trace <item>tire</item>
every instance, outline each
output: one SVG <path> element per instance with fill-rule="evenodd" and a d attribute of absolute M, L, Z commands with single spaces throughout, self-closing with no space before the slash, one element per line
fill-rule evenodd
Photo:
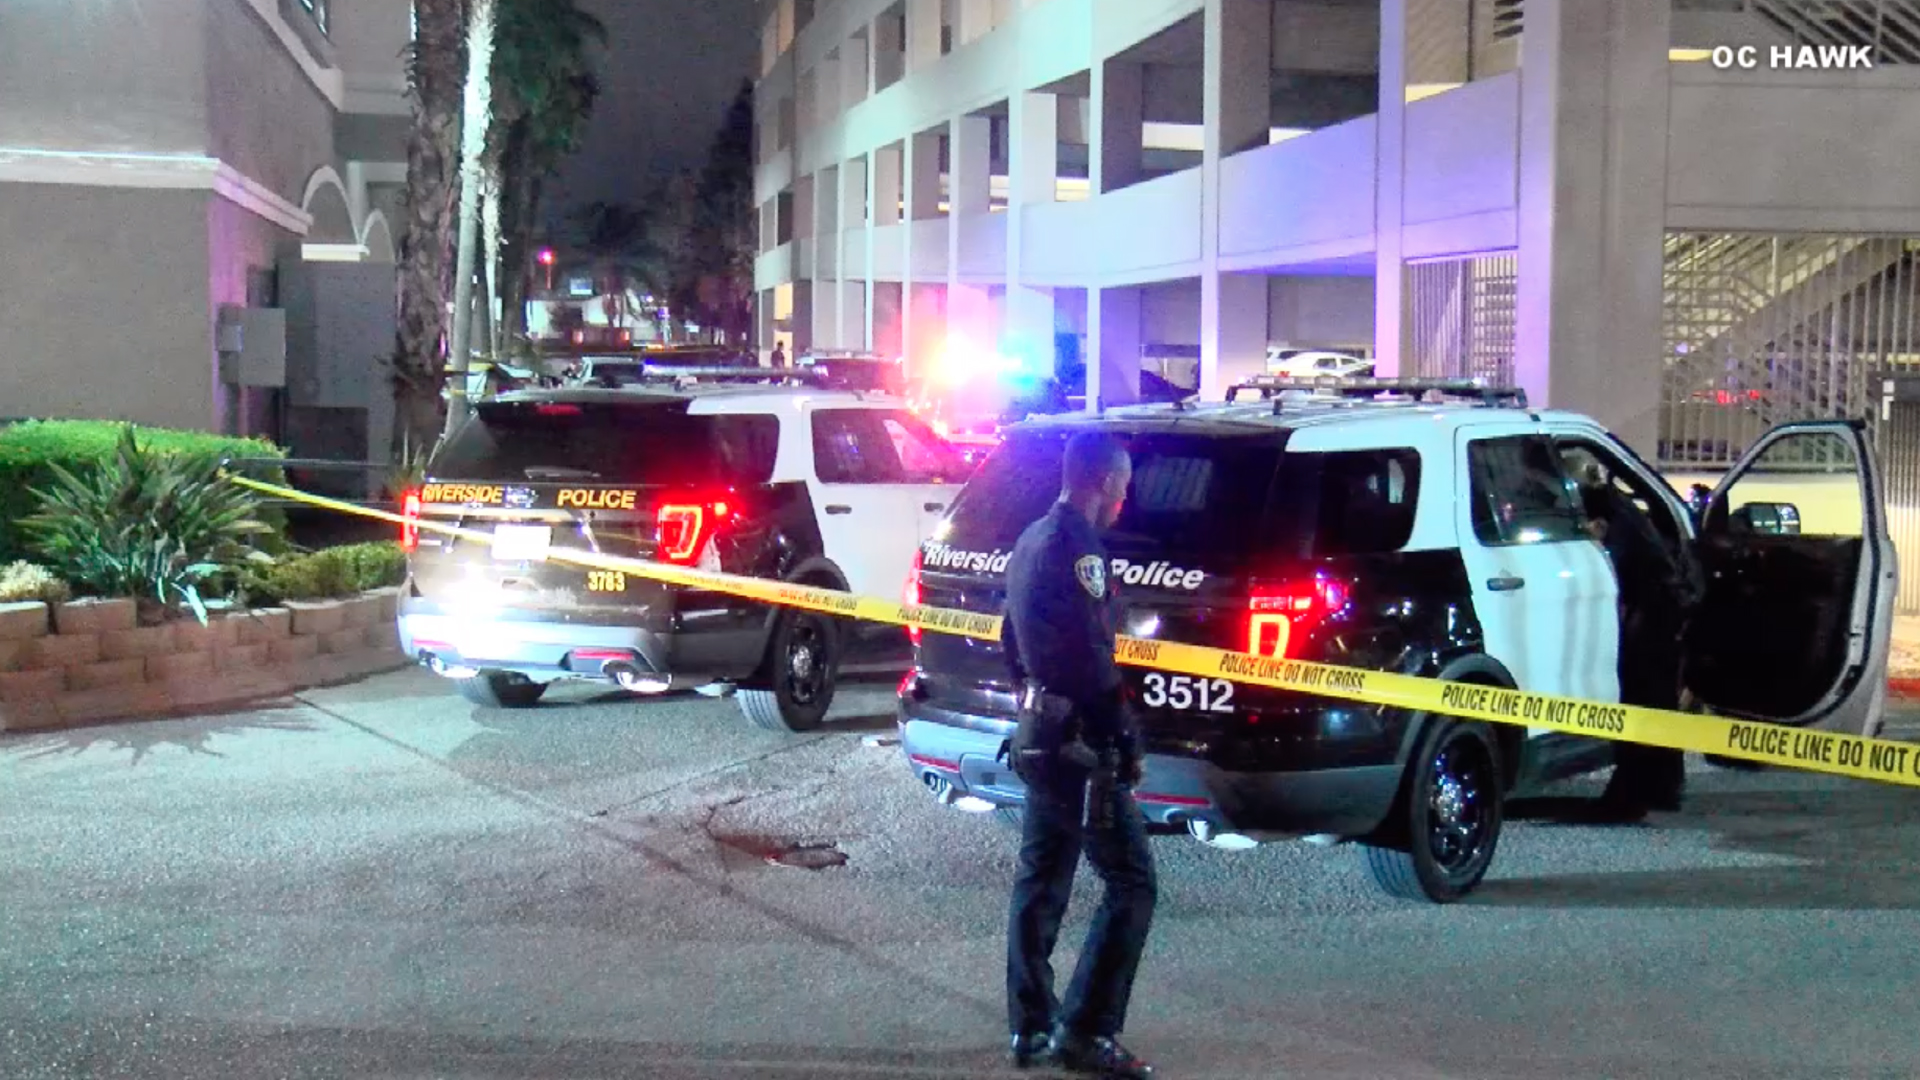
<path fill-rule="evenodd" d="M 1404 781 L 1402 794 L 1384 831 L 1366 842 L 1365 855 L 1370 874 L 1382 891 L 1396 898 L 1445 904 L 1460 900 L 1476 888 L 1490 867 L 1503 823 L 1503 793 L 1498 745 L 1484 725 L 1441 720 L 1422 741 Z"/>
<path fill-rule="evenodd" d="M 766 660 L 766 687 L 740 690 L 735 695 L 742 714 L 756 728 L 776 732 L 801 733 L 814 730 L 823 723 L 835 693 L 841 649 L 840 629 L 829 616 L 802 610 L 788 610 L 777 617 Z"/>
<path fill-rule="evenodd" d="M 483 671 L 477 675 L 456 680 L 456 687 L 463 698 L 476 705 L 492 708 L 515 709 L 531 707 L 539 701 L 547 688 L 547 684 L 534 681 L 514 673 L 495 671 Z"/>

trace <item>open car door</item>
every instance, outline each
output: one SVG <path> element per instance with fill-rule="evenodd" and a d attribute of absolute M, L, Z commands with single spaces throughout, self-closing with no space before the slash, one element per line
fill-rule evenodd
<path fill-rule="evenodd" d="M 1898 567 L 1885 516 L 1881 478 L 1865 427 L 1855 420 L 1786 423 L 1769 431 L 1729 470 L 1701 512 L 1696 546 L 1705 576 L 1705 593 L 1689 628 L 1686 643 L 1686 682 L 1699 702 L 1712 712 L 1854 734 L 1877 735 L 1884 703 Z"/>

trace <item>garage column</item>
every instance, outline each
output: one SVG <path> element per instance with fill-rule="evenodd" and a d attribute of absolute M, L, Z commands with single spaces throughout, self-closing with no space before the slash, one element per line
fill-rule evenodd
<path fill-rule="evenodd" d="M 867 273 L 854 274 L 849 271 L 850 264 L 870 268 L 867 246 L 871 230 L 867 224 L 868 160 L 862 157 L 843 162 L 839 168 L 839 252 L 836 260 L 837 294 L 836 326 L 838 347 L 850 349 L 864 348 L 868 339 L 866 283 Z"/>
<path fill-rule="evenodd" d="M 1142 290 L 1137 287 L 1110 287 L 1088 289 L 1086 379 L 1086 398 L 1089 411 L 1137 402 L 1139 397 L 1142 333 Z"/>
<path fill-rule="evenodd" d="M 1218 197 L 1221 162 L 1225 157 L 1269 143 L 1271 107 L 1272 6 L 1240 0 L 1206 0 L 1203 13 L 1204 31 L 1202 170 L 1202 252 L 1199 389 L 1207 400 L 1222 400 L 1229 385 L 1264 370 L 1269 292 L 1264 274 L 1230 275 L 1220 271 L 1222 215 Z"/>
<path fill-rule="evenodd" d="M 1141 64 L 1107 60 L 1093 66 L 1091 82 L 1089 149 L 1090 188 L 1095 193 L 1103 193 L 1139 182 L 1143 172 L 1144 68 Z"/>
<path fill-rule="evenodd" d="M 1663 373 L 1661 321 L 1669 64 L 1667 57 L 1670 12 L 1668 0 L 1529 0 L 1521 49 L 1518 218 L 1519 264 L 1514 373 L 1534 404 L 1588 411 L 1649 459 L 1655 456 Z"/>
<path fill-rule="evenodd" d="M 973 237 L 977 219 L 990 213 L 991 155 L 991 119 L 984 116 L 962 115 L 951 122 L 949 129 L 947 292 L 949 328 L 974 347 L 985 351 L 993 347 L 991 302 L 984 284 L 962 281 L 960 270 L 965 261 L 964 249 Z"/>
<path fill-rule="evenodd" d="M 1005 313 L 1001 349 L 1006 355 L 1018 357 L 1041 371 L 1053 371 L 1055 358 L 1055 313 L 1053 289 L 1029 284 L 1024 275 L 1024 224 L 1027 207 L 1054 202 L 1059 135 L 1058 98 L 1050 94 L 1016 93 L 1009 96 L 1008 137 L 1009 174 Z"/>
<path fill-rule="evenodd" d="M 952 0 L 954 12 L 953 45 L 956 49 L 980 39 L 994 28 L 994 0 Z"/>
<path fill-rule="evenodd" d="M 942 0 L 906 0 L 905 58 L 908 75 L 921 71 L 941 59 L 942 19 Z"/>
<path fill-rule="evenodd" d="M 1377 152 L 1375 223 L 1375 306 L 1374 357 L 1376 376 L 1414 375 L 1416 369 L 1411 343 L 1411 322 L 1407 308 L 1406 273 L 1402 235 L 1405 180 L 1404 141 L 1408 72 L 1409 6 L 1421 4 L 1423 0 L 1380 0 L 1380 38 L 1376 132 Z"/>

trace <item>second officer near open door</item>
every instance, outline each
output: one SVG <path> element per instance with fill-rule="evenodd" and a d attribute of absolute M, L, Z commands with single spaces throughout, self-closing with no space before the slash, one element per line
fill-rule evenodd
<path fill-rule="evenodd" d="M 1021 697 L 1020 725 L 1006 751 L 1026 790 L 1022 845 L 1010 912 L 1008 970 L 1012 1055 L 1016 1066 L 1043 1064 L 1110 1077 L 1146 1078 L 1153 1070 L 1117 1042 L 1155 906 L 1157 884 L 1144 818 L 1132 798 L 1142 765 L 1140 737 L 1129 715 L 1117 664 L 1107 556 L 1099 535 L 1117 519 L 1131 481 L 1131 461 L 1123 445 L 1109 435 L 1088 432 L 1073 436 L 1065 447 L 1062 494 L 1046 516 L 1026 529 L 1013 548 L 1008 567 L 1003 647 Z M 1064 1001 L 1055 996 L 1051 958 L 1083 851 L 1107 889 Z"/>

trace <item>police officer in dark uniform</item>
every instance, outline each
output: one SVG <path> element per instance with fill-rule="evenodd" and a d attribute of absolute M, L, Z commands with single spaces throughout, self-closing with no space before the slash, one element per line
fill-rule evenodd
<path fill-rule="evenodd" d="M 1109 435 L 1088 432 L 1074 436 L 1066 445 L 1062 495 L 1046 516 L 1025 530 L 1010 555 L 1002 644 L 1022 702 L 1019 728 L 1004 752 L 1027 788 L 1019 869 L 1011 904 L 1008 953 L 1008 989 L 1013 1061 L 1022 1067 L 1042 1062 L 1072 1071 L 1124 1078 L 1150 1078 L 1152 1069 L 1117 1043 L 1156 901 L 1157 883 L 1144 820 L 1131 796 L 1143 768 L 1139 735 L 1129 715 L 1115 656 L 1107 556 L 1099 536 L 1117 518 L 1131 480 L 1131 462 L 1123 445 Z M 1106 887 L 1064 1004 L 1054 994 L 1051 958 L 1083 850 Z"/>
<path fill-rule="evenodd" d="M 1622 703 L 1664 709 L 1680 709 L 1682 637 L 1690 604 L 1698 588 L 1699 571 L 1690 564 L 1690 552 L 1676 553 L 1661 537 L 1643 511 L 1611 482 L 1598 460 L 1587 459 L 1575 469 L 1586 513 L 1614 566 L 1620 600 L 1619 683 Z M 1592 815 L 1611 822 L 1638 821 L 1651 810 L 1678 811 L 1686 779 L 1682 751 L 1617 741 L 1615 770 Z"/>

